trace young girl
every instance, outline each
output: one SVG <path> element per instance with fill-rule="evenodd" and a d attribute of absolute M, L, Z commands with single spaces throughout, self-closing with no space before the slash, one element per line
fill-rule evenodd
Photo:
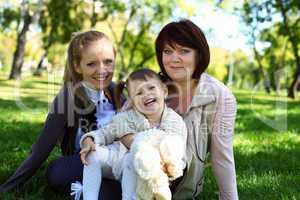
<path fill-rule="evenodd" d="M 82 177 L 83 166 L 80 160 L 79 152 L 80 150 L 79 141 L 82 134 L 102 127 L 110 122 L 117 109 L 114 96 L 115 87 L 112 81 L 116 54 L 112 43 L 104 33 L 97 31 L 85 31 L 77 34 L 73 36 L 68 48 L 67 57 L 67 62 L 64 77 L 64 82 L 62 88 L 54 100 L 45 122 L 45 124 L 40 134 L 32 148 L 28 156 L 12 176 L 4 183 L 0 187 L 0 192 L 5 192 L 22 184 L 32 177 L 47 159 L 54 147 L 58 144 L 61 148 L 62 156 L 52 161 L 47 169 L 46 176 L 49 185 L 55 189 L 66 193 L 69 192 L 71 183 L 77 181 L 81 181 Z M 104 188 L 103 196 L 109 196 L 102 199 L 119 199 L 120 191 L 117 183 L 113 181 L 105 180 L 102 188 Z"/>
<path fill-rule="evenodd" d="M 112 123 L 97 131 L 93 131 L 84 135 L 81 140 L 82 147 L 81 154 L 82 161 L 85 165 L 83 175 L 83 198 L 86 200 L 94 200 L 98 199 L 98 194 L 102 176 L 120 180 L 122 183 L 122 199 L 136 199 L 135 192 L 135 178 L 130 167 L 132 160 L 128 159 L 127 149 L 119 142 L 113 142 L 117 139 L 128 134 L 132 134 L 133 138 L 138 133 L 154 128 L 161 130 L 168 134 L 177 135 L 181 137 L 183 146 L 185 145 L 187 136 L 185 124 L 181 117 L 165 105 L 165 99 L 167 95 L 167 88 L 161 81 L 158 75 L 154 72 L 148 69 L 141 69 L 130 74 L 125 84 L 121 84 L 121 92 L 125 85 L 128 91 L 129 99 L 132 105 L 132 109 L 120 113 L 114 117 Z M 86 156 L 91 150 L 95 151 L 89 155 L 87 162 Z M 182 170 L 184 167 L 184 156 L 182 156 Z M 100 146 L 95 147 L 95 144 Z M 185 153 L 185 146 L 183 150 Z"/>

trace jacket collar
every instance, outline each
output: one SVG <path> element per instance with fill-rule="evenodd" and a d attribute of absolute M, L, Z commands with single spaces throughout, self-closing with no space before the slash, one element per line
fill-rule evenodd
<path fill-rule="evenodd" d="M 93 101 L 96 101 L 98 93 L 100 94 L 99 91 L 94 90 L 82 84 L 75 90 L 75 105 L 79 107 L 80 108 L 86 108 L 90 107 L 94 108 L 95 106 L 95 102 Z M 115 93 L 114 95 L 115 89 L 115 84 L 112 82 L 108 87 L 108 88 L 103 91 L 104 97 L 110 101 L 113 105 L 115 108 Z M 121 95 L 121 102 L 124 103 L 125 99 L 123 95 Z M 91 97 L 95 97 L 96 98 L 91 98 Z"/>
<path fill-rule="evenodd" d="M 216 97 L 214 87 L 214 80 L 208 74 L 204 73 L 202 73 L 198 84 L 193 97 L 192 102 L 188 110 L 189 110 L 194 107 L 197 107 L 209 104 L 216 101 Z"/>
<path fill-rule="evenodd" d="M 139 120 L 137 121 L 141 121 L 145 127 L 145 129 L 150 129 L 151 127 L 149 121 L 144 115 L 137 111 L 138 110 L 133 109 L 134 112 L 136 116 Z M 168 108 L 166 104 L 165 103 L 164 108 L 161 118 L 160 125 L 165 121 L 168 111 Z"/>

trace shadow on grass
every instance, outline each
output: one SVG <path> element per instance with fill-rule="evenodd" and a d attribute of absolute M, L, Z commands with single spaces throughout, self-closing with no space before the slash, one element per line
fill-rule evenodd
<path fill-rule="evenodd" d="M 21 111 L 26 110 L 24 111 L 29 111 L 32 109 L 47 109 L 49 104 L 47 104 L 49 103 L 44 101 L 38 100 L 38 97 L 23 97 L 18 100 L 10 100 L 0 99 L 0 110 L 6 111 L 4 110 L 15 111 Z"/>
<path fill-rule="evenodd" d="M 285 141 L 285 144 L 271 145 L 261 145 L 260 148 L 257 152 L 246 152 L 238 147 L 236 147 L 234 152 L 236 164 L 236 168 L 239 174 L 243 174 L 254 173 L 257 175 L 264 174 L 270 171 L 275 172 L 279 174 L 293 174 L 299 173 L 300 160 L 298 159 L 300 154 L 299 142 Z"/>
<path fill-rule="evenodd" d="M 35 80 L 34 83 L 45 84 L 49 85 L 48 84 L 59 86 L 62 86 L 62 83 L 60 82 L 52 82 L 39 80 Z"/>

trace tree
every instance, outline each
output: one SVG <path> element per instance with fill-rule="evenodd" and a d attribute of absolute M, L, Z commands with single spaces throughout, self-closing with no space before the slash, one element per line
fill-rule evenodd
<path fill-rule="evenodd" d="M 268 6 L 260 1 L 251 1 L 245 0 L 243 4 L 243 6 L 239 13 L 243 21 L 244 21 L 248 28 L 249 36 L 249 43 L 252 47 L 253 53 L 258 66 L 258 70 L 260 73 L 262 80 L 263 78 L 264 87 L 267 93 L 270 93 L 271 88 L 269 75 L 267 74 L 262 62 L 262 56 L 258 50 L 256 44 L 257 46 L 258 39 L 261 32 L 260 33 L 261 30 L 260 25 L 266 22 L 272 21 L 271 20 L 271 19 L 267 12 L 261 12 L 265 9 L 269 10 L 269 7 L 264 6 Z"/>
<path fill-rule="evenodd" d="M 43 50 L 44 50 L 37 67 L 33 75 L 41 75 L 44 60 L 47 56 L 50 48 L 54 43 L 59 43 L 64 44 L 70 41 L 72 33 L 81 30 L 83 27 L 85 16 L 82 9 L 78 9 L 78 7 L 83 6 L 81 1 L 67 1 L 55 0 L 51 0 L 46 3 L 45 9 L 42 10 L 41 17 L 39 21 L 39 24 L 42 29 Z"/>
<path fill-rule="evenodd" d="M 97 23 L 106 20 L 109 15 L 123 9 L 117 1 L 113 1 L 103 0 L 101 1 L 93 0 L 89 2 L 77 1 L 72 1 L 50 0 L 46 7 L 48 8 L 42 11 L 42 16 L 40 22 L 40 26 L 42 27 L 44 52 L 41 57 L 38 65 L 33 75 L 41 75 L 42 68 L 44 60 L 47 56 L 50 47 L 55 43 L 59 43 L 64 44 L 70 41 L 72 33 L 82 30 L 87 22 L 90 22 L 90 28 L 95 28 Z"/>
<path fill-rule="evenodd" d="M 153 27 L 163 22 L 171 16 L 172 9 L 175 5 L 175 1 L 157 0 L 153 1 L 146 0 L 142 1 L 131 1 L 127 3 L 126 8 L 126 12 L 119 13 L 115 15 L 108 18 L 107 21 L 108 26 L 112 34 L 117 46 L 117 50 L 120 60 L 120 65 L 118 68 L 118 79 L 119 79 L 129 72 L 142 67 L 152 59 L 153 59 L 155 54 L 154 47 L 153 43 L 154 39 Z M 117 24 L 118 26 L 114 25 Z"/>
<path fill-rule="evenodd" d="M 293 80 L 288 90 L 288 97 L 295 98 L 296 98 L 296 94 L 297 90 L 300 84 L 300 61 L 299 48 L 298 46 L 300 42 L 300 14 L 299 16 L 300 10 L 300 2 L 296 0 L 276 0 L 274 5 L 275 7 L 280 13 L 282 17 L 281 29 L 279 33 L 280 34 L 285 35 L 289 38 L 288 39 L 291 44 L 295 60 L 296 68 L 294 75 Z"/>
<path fill-rule="evenodd" d="M 25 47 L 26 43 L 26 35 L 29 29 L 29 26 L 37 22 L 39 18 L 43 5 L 43 0 L 39 0 L 38 2 L 34 4 L 30 4 L 29 1 L 23 0 L 20 7 L 20 14 L 21 12 L 19 24 L 20 25 L 22 24 L 21 30 L 18 32 L 17 37 L 17 44 L 16 49 L 13 56 L 13 62 L 11 70 L 9 77 L 9 79 L 16 79 L 20 77 L 21 75 L 21 71 L 23 64 Z M 33 11 L 33 14 L 30 13 Z"/>
<path fill-rule="evenodd" d="M 270 75 L 271 81 L 271 85 L 272 87 L 276 92 L 278 94 L 281 87 L 281 78 L 282 80 L 284 74 L 288 74 L 283 71 L 287 72 L 286 68 L 293 68 L 289 64 L 293 58 L 293 54 L 289 47 L 290 47 L 290 45 L 288 41 L 288 38 L 284 35 L 279 35 L 278 32 L 280 30 L 280 26 L 281 26 L 280 22 L 277 22 L 270 28 L 263 30 L 260 36 L 261 40 L 269 43 L 269 45 L 264 51 L 264 55 L 263 62 L 264 62 L 269 66 L 268 68 L 268 72 Z M 287 84 L 286 82 L 285 85 Z"/>

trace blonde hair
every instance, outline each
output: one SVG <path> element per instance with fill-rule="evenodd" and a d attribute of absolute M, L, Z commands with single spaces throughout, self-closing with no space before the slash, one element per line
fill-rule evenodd
<path fill-rule="evenodd" d="M 89 30 L 91 31 L 87 31 L 74 34 L 69 44 L 67 54 L 67 60 L 65 69 L 64 74 L 64 85 L 67 85 L 67 83 L 72 83 L 73 85 L 81 81 L 82 80 L 82 76 L 78 73 L 76 72 L 75 67 L 80 64 L 82 52 L 82 50 L 92 42 L 99 40 L 103 38 L 110 39 L 102 32 L 97 31 L 93 30 Z M 115 47 L 113 50 L 115 55 L 116 55 Z"/>

